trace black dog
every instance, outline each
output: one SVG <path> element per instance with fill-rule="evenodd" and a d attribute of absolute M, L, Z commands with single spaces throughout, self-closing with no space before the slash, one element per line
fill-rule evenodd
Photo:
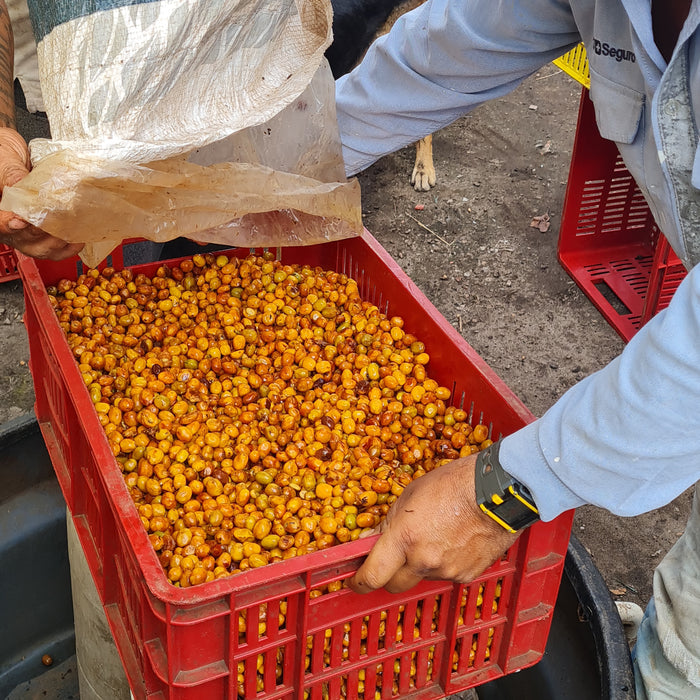
<path fill-rule="evenodd" d="M 338 78 L 351 70 L 360 60 L 378 33 L 384 26 L 394 9 L 406 2 L 406 0 L 332 0 L 333 14 L 333 42 L 325 54 L 330 64 L 334 77 Z"/>

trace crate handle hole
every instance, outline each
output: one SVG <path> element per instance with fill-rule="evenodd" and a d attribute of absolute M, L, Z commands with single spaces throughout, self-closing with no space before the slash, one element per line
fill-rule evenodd
<path fill-rule="evenodd" d="M 623 316 L 631 315 L 631 311 L 617 295 L 607 283 L 605 280 L 599 280 L 594 282 L 596 289 L 613 308 L 618 315 Z"/>

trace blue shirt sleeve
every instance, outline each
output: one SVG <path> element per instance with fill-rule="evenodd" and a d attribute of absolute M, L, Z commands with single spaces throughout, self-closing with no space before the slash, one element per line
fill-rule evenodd
<path fill-rule="evenodd" d="M 633 338 L 618 357 L 601 370 L 575 385 L 540 419 L 504 439 L 500 454 L 504 468 L 530 489 L 544 520 L 550 520 L 563 511 L 587 503 L 596 505 L 622 516 L 638 515 L 668 503 L 700 478 L 700 277 L 700 265 L 696 265 L 676 291 L 669 307 L 655 316 Z"/>
<path fill-rule="evenodd" d="M 558 0 L 531 0 L 526 3 L 501 0 L 429 0 L 417 9 L 402 16 L 387 35 L 376 41 L 355 71 L 337 80 L 336 88 L 337 110 L 347 174 L 352 175 L 367 167 L 380 157 L 419 140 L 456 120 L 483 102 L 505 95 L 536 70 L 564 53 L 580 40 L 569 4 Z"/>
<path fill-rule="evenodd" d="M 570 389 L 543 417 L 505 439 L 500 454 L 505 468 L 530 489 L 545 520 L 588 502 L 623 516 L 649 511 L 672 500 L 700 478 L 700 288 L 700 269 L 693 268 L 675 294 L 670 306 L 641 329 L 615 361 Z M 388 35 L 375 43 L 359 67 L 336 83 L 338 115 L 347 173 L 353 175 L 381 157 L 440 129 L 486 101 L 504 95 L 537 69 L 575 45 L 580 38 L 569 2 L 554 0 L 431 0 L 400 19 Z"/>

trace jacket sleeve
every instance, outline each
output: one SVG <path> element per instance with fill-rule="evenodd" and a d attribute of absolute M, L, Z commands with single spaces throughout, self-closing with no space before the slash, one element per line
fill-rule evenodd
<path fill-rule="evenodd" d="M 665 505 L 700 479 L 700 265 L 696 265 L 679 286 L 668 308 L 658 314 L 637 333 L 618 357 L 604 368 L 574 386 L 540 419 L 504 439 L 501 451 L 503 467 L 530 488 L 543 518 L 549 520 L 565 510 L 587 503 L 596 505 L 622 516 L 636 515 Z"/>
<path fill-rule="evenodd" d="M 580 39 L 568 2 L 553 0 L 429 0 L 415 10 L 402 16 L 388 34 L 376 41 L 355 70 L 337 81 L 336 92 L 337 110 L 347 174 L 352 175 L 367 167 L 383 155 L 392 152 L 444 127 L 482 103 L 504 95 L 516 87 L 525 78 L 575 45 Z"/>

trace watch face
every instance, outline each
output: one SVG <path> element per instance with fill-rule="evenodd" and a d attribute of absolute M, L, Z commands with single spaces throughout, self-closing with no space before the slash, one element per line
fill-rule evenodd
<path fill-rule="evenodd" d="M 514 530 L 518 530 L 529 525 L 538 520 L 537 514 L 522 503 L 516 498 L 511 496 L 493 509 L 494 514 L 511 526 Z"/>

